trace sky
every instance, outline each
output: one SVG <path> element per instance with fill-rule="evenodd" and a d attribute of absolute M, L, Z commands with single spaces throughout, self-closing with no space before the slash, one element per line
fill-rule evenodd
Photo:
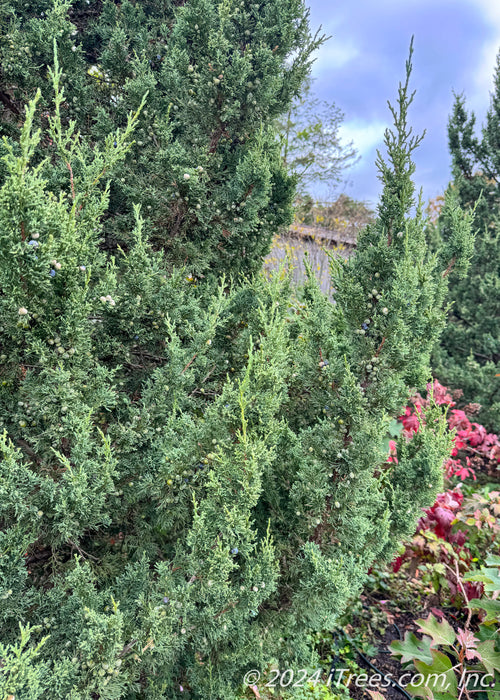
<path fill-rule="evenodd" d="M 322 24 L 323 32 L 332 37 L 318 50 L 312 71 L 314 96 L 335 103 L 345 115 L 340 134 L 344 142 L 352 141 L 361 157 L 358 163 L 345 172 L 346 183 L 337 189 L 356 199 L 376 205 L 381 189 L 375 164 L 377 148 L 385 154 L 383 140 L 385 129 L 391 126 L 391 117 L 386 101 L 396 102 L 398 85 L 405 77 L 405 67 L 411 36 L 414 35 L 413 69 L 410 86 L 416 93 L 409 115 L 409 121 L 417 135 L 426 130 L 425 138 L 413 157 L 417 168 L 414 177 L 418 189 L 422 187 L 425 200 L 443 193 L 450 179 L 450 159 L 447 142 L 447 124 L 454 100 L 453 93 L 465 93 L 468 108 L 475 112 L 479 129 L 484 120 L 490 101 L 496 57 L 500 47 L 500 0 L 355 0 L 305 0 L 310 9 L 310 21 L 313 32 Z M 318 187 L 312 194 L 320 199 L 331 199 L 327 190 Z"/>

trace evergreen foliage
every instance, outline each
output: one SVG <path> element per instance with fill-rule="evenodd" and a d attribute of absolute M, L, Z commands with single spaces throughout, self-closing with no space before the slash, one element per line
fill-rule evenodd
<path fill-rule="evenodd" d="M 52 38 L 57 38 L 67 97 L 61 107 L 62 122 L 74 119 L 80 132 L 97 144 L 110 132 L 125 125 L 128 112 L 136 110 L 148 90 L 148 104 L 140 115 L 134 147 L 114 170 L 104 234 L 108 248 L 128 247 L 134 222 L 133 204 L 141 203 L 145 229 L 156 250 L 165 250 L 167 262 L 187 264 L 196 278 L 223 271 L 237 273 L 258 269 L 278 228 L 291 223 L 294 182 L 281 163 L 280 146 L 273 126 L 277 117 L 288 109 L 309 69 L 312 53 L 324 39 L 310 34 L 308 16 L 303 0 L 224 0 L 150 0 L 143 2 L 100 0 L 38 0 L 23 4 L 7 0 L 0 4 L 0 58 L 3 69 L 0 80 L 0 132 L 16 139 L 23 107 L 39 88 L 42 94 L 38 118 L 43 127 L 52 93 L 46 72 L 53 59 Z M 52 188 L 56 193 L 68 180 L 66 167 L 53 174 Z"/>
<path fill-rule="evenodd" d="M 394 133 L 386 133 L 389 162 L 378 159 L 385 186 L 377 220 L 360 236 L 355 258 L 333 262 L 336 304 L 321 295 L 313 276 L 297 298 L 279 273 L 268 283 L 262 275 L 235 283 L 224 277 L 198 285 L 186 269 L 174 268 L 152 234 L 138 205 L 127 248 L 110 250 L 102 245 L 114 186 L 100 184 L 133 151 L 132 132 L 139 133 L 141 105 L 97 143 L 63 121 L 62 69 L 56 63 L 51 78 L 56 93 L 44 131 L 33 127 L 39 95 L 29 103 L 20 135 L 4 139 L 4 179 L 0 191 L 1 419 L 0 504 L 0 688 L 2 695 L 31 700 L 150 698 L 232 700 L 246 670 L 263 666 L 273 657 L 284 667 L 300 668 L 311 659 L 308 631 L 333 625 L 375 559 L 390 558 L 400 540 L 411 535 L 422 507 L 431 505 L 441 486 L 441 466 L 451 447 L 439 408 L 428 409 L 426 425 L 398 451 L 398 463 L 387 463 L 382 440 L 391 418 L 399 414 L 412 388 L 424 385 L 429 376 L 429 354 L 443 326 L 448 261 L 427 252 L 421 203 L 413 216 L 412 151 L 417 143 L 407 126 L 409 62 L 406 83 L 400 86 Z M 447 200 L 457 239 L 466 251 L 471 220 Z M 71 163 L 72 179 L 56 192 L 56 181 Z"/>
<path fill-rule="evenodd" d="M 475 209 L 475 241 L 474 252 L 468 276 L 450 275 L 450 295 L 454 302 L 449 315 L 449 322 L 433 360 L 436 375 L 446 384 L 464 391 L 464 403 L 475 402 L 482 406 L 479 416 L 480 422 L 492 431 L 498 428 L 500 419 L 500 212 L 500 55 L 497 60 L 492 98 L 481 137 L 475 133 L 475 115 L 467 113 L 464 96 L 457 96 L 448 127 L 449 143 L 452 160 L 453 181 L 449 189 L 462 207 Z M 445 246 L 445 255 L 449 255 L 453 224 L 446 211 L 439 218 L 436 232 L 439 246 Z"/>

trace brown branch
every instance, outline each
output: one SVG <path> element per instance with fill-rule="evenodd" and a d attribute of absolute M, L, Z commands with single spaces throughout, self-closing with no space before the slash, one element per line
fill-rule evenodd
<path fill-rule="evenodd" d="M 122 657 L 130 651 L 132 650 L 133 646 L 137 643 L 138 639 L 133 639 L 131 642 L 126 645 L 118 655 L 118 659 Z"/>
<path fill-rule="evenodd" d="M 86 552 L 78 545 L 72 541 L 68 540 L 69 544 L 78 551 L 81 556 L 85 558 L 86 557 L 96 562 L 99 562 L 100 560 L 92 555 Z"/>
<path fill-rule="evenodd" d="M 227 607 L 215 615 L 213 619 L 216 619 L 223 614 L 227 613 L 229 611 L 236 606 L 237 602 L 230 602 Z"/>
<path fill-rule="evenodd" d="M 221 138 L 224 133 L 224 126 L 222 125 L 212 134 L 210 144 L 209 153 L 214 153 L 217 149 L 218 144 Z"/>
<path fill-rule="evenodd" d="M 201 384 L 203 384 L 211 375 L 216 368 L 216 365 L 214 365 L 214 366 L 204 378 L 202 379 Z M 191 397 L 192 396 L 199 391 L 199 387 L 196 387 L 191 393 L 189 396 Z M 215 396 L 215 392 L 211 392 L 209 393 L 214 393 Z"/>
<path fill-rule="evenodd" d="M 164 362 L 168 361 L 168 358 L 159 357 L 149 353 L 140 351 L 141 350 L 133 350 L 132 349 L 131 354 L 139 356 L 148 359 L 159 362 Z"/>
<path fill-rule="evenodd" d="M 386 339 L 387 338 L 383 337 L 382 341 L 377 350 L 375 354 L 375 357 L 378 357 L 382 349 Z"/>
<path fill-rule="evenodd" d="M 32 448 L 25 440 L 21 439 L 17 439 L 16 442 L 24 451 L 28 455 L 38 464 L 41 464 L 42 460 Z"/>
<path fill-rule="evenodd" d="M 469 605 L 469 599 L 466 592 L 461 579 L 460 574 L 459 568 L 457 559 L 455 562 L 455 571 L 454 571 L 457 581 L 457 583 L 460 588 L 465 601 L 467 606 L 468 612 L 467 619 L 465 625 L 465 630 L 468 630 L 469 628 L 472 616 L 472 610 Z M 448 568 L 452 569 L 447 565 Z"/>
<path fill-rule="evenodd" d="M 124 364 L 126 365 L 125 366 L 130 369 L 144 369 L 146 368 L 142 365 L 135 364 L 128 362 Z"/>
<path fill-rule="evenodd" d="M 496 356 L 488 356 L 478 352 L 472 350 L 473 355 L 484 359 L 488 361 L 496 363 L 498 360 L 494 357 Z M 457 346 L 457 348 L 463 352 L 468 352 L 468 349 L 465 348 L 461 346 Z"/>
<path fill-rule="evenodd" d="M 195 354 L 192 358 L 186 365 L 182 371 L 181 374 L 183 374 L 190 366 L 193 363 L 197 356 L 197 353 L 195 353 Z"/>
<path fill-rule="evenodd" d="M 442 277 L 444 278 L 448 276 L 448 275 L 451 271 L 455 263 L 456 259 L 456 257 L 454 256 L 448 265 L 447 269 L 443 272 Z"/>
<path fill-rule="evenodd" d="M 74 201 L 76 194 L 75 196 L 74 182 L 73 173 L 71 165 L 68 161 L 66 164 L 69 170 L 70 174 L 70 181 L 72 194 L 72 198 Z"/>

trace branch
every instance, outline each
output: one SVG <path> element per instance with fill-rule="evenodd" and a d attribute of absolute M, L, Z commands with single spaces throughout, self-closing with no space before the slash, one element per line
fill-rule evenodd
<path fill-rule="evenodd" d="M 455 255 L 450 261 L 446 270 L 442 273 L 442 277 L 444 278 L 447 277 L 450 272 L 451 272 L 456 260 L 456 259 Z"/>
<path fill-rule="evenodd" d="M 193 363 L 197 356 L 197 353 L 195 353 L 195 354 L 192 358 L 186 365 L 182 371 L 181 374 L 183 374 L 190 366 Z"/>
<path fill-rule="evenodd" d="M 69 544 L 78 551 L 80 555 L 84 558 L 86 557 L 96 562 L 99 562 L 100 560 L 92 555 L 86 552 L 78 545 L 71 540 L 68 540 Z"/>
<path fill-rule="evenodd" d="M 71 165 L 68 161 L 66 164 L 69 170 L 70 174 L 70 181 L 72 194 L 72 198 L 74 201 L 76 194 L 75 196 L 74 182 L 73 173 Z"/>

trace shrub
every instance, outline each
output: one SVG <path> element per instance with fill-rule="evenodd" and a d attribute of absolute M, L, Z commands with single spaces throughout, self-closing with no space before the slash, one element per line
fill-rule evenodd
<path fill-rule="evenodd" d="M 52 87 L 46 77 L 53 55 L 53 37 L 57 38 L 67 97 L 61 105 L 61 121 L 76 120 L 77 128 L 94 143 L 101 143 L 107 134 L 126 124 L 127 113 L 137 109 L 146 91 L 149 99 L 137 123 L 136 140 L 124 159 L 115 164 L 103 234 L 108 248 L 129 247 L 134 223 L 133 204 L 141 203 L 145 230 L 155 250 L 165 250 L 167 264 L 184 263 L 198 280 L 211 272 L 245 273 L 258 269 L 276 231 L 293 220 L 294 179 L 287 174 L 281 162 L 280 145 L 274 130 L 275 119 L 290 106 L 309 70 L 312 52 L 324 39 L 310 35 L 308 16 L 303 0 L 265 0 L 258 3 L 214 0 L 150 0 L 143 2 L 100 0 L 37 0 L 31 3 L 2 2 L 0 56 L 5 72 L 0 79 L 0 132 L 16 140 L 24 103 L 42 90 L 36 120 L 45 128 Z M 65 163 L 51 174 L 49 189 L 70 191 Z"/>
<path fill-rule="evenodd" d="M 500 199 L 499 187 L 498 141 L 500 132 L 500 62 L 497 61 L 494 91 L 481 138 L 474 134 L 475 116 L 467 114 L 464 97 L 457 96 L 448 127 L 449 143 L 453 166 L 453 181 L 451 187 L 461 206 L 475 208 L 475 227 L 476 234 L 474 252 L 468 277 L 460 279 L 451 273 L 451 297 L 454 302 L 449 315 L 449 323 L 433 360 L 436 376 L 448 386 L 463 389 L 465 403 L 474 402 L 481 405 L 480 422 L 490 431 L 498 430 L 500 422 L 500 242 L 498 230 L 498 219 Z M 452 225 L 444 211 L 439 218 L 437 228 L 432 234 L 438 238 L 438 246 L 449 247 Z"/>
<path fill-rule="evenodd" d="M 412 534 L 421 508 L 430 505 L 441 487 L 441 466 L 451 447 L 439 406 L 429 406 L 423 428 L 398 451 L 398 462 L 387 463 L 381 439 L 392 417 L 399 415 L 412 387 L 421 387 L 429 377 L 428 355 L 444 322 L 443 302 L 448 281 L 438 259 L 427 253 L 421 203 L 413 217 L 412 151 L 418 144 L 407 124 L 408 80 L 400 87 L 394 133 L 387 131 L 388 162 L 378 158 L 385 187 L 376 221 L 360 235 L 356 257 L 334 263 L 335 304 L 322 295 L 312 277 L 302 290 L 300 309 L 293 308 L 287 280 L 276 274 L 269 284 L 262 276 L 235 284 L 224 278 L 197 285 L 191 270 L 170 269 L 166 254 L 154 246 L 138 205 L 128 248 L 114 251 L 102 245 L 112 186 L 99 186 L 105 175 L 125 157 L 141 115 L 129 114 L 124 130 L 111 132 L 99 144 L 62 123 L 61 69 L 56 65 L 52 75 L 56 101 L 45 132 L 32 129 L 37 101 L 30 101 L 19 139 L 4 139 L 4 181 L 0 193 L 0 329 L 1 375 L 0 549 L 1 687 L 4 694 L 28 698 L 193 698 L 233 698 L 246 670 L 264 667 L 272 657 L 284 668 L 311 662 L 310 630 L 331 627 L 375 558 L 390 559 L 399 541 Z M 466 251 L 471 221 L 448 199 L 457 239 Z M 71 183 L 54 194 L 54 174 L 66 170 Z"/>

